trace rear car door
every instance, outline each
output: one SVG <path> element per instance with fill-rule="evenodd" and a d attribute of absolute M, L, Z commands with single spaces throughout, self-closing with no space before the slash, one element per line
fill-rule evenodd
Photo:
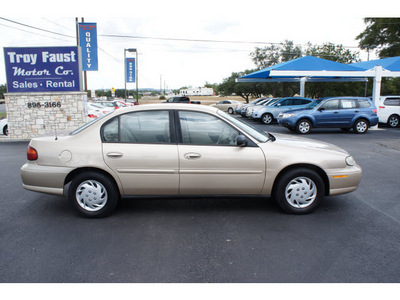
<path fill-rule="evenodd" d="M 355 99 L 341 99 L 341 103 L 339 117 L 339 121 L 340 125 L 346 126 L 350 127 L 354 118 L 360 111 L 360 110 L 357 106 Z"/>
<path fill-rule="evenodd" d="M 178 194 L 179 181 L 179 172 L 178 152 L 173 124 L 170 120 L 172 119 L 172 111 L 164 110 L 158 111 L 144 111 L 127 113 L 116 117 L 104 124 L 101 131 L 103 143 L 103 157 L 105 162 L 114 172 L 119 178 L 122 184 L 125 195 L 174 195 Z"/>
<path fill-rule="evenodd" d="M 240 132 L 235 128 L 226 122 L 216 116 L 201 112 L 183 110 L 176 113 L 179 131 L 178 138 L 179 142 L 178 146 L 178 150 L 180 169 L 180 194 L 186 195 L 197 194 L 260 194 L 264 185 L 266 164 L 264 155 L 261 149 L 255 144 L 242 147 L 236 146 L 236 139 Z"/>

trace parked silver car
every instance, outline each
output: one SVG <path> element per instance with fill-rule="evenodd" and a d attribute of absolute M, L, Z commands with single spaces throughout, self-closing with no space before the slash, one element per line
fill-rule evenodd
<path fill-rule="evenodd" d="M 168 195 L 252 195 L 273 196 L 283 210 L 289 213 L 301 214 L 313 211 L 325 196 L 347 193 L 356 189 L 361 179 L 362 170 L 345 150 L 330 144 L 282 135 L 273 135 L 256 129 L 215 108 L 199 105 L 171 104 L 158 104 L 122 108 L 95 120 L 76 130 L 67 136 L 35 138 L 31 140 L 27 152 L 28 162 L 22 166 L 21 172 L 24 189 L 58 195 L 66 195 L 81 214 L 88 217 L 100 217 L 108 215 L 112 212 L 121 196 Z"/>

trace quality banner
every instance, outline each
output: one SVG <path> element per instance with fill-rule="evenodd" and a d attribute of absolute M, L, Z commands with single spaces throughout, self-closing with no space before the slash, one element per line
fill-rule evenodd
<path fill-rule="evenodd" d="M 82 71 L 98 71 L 98 61 L 97 38 L 97 27 L 96 23 L 79 23 L 79 44 L 82 50 Z"/>

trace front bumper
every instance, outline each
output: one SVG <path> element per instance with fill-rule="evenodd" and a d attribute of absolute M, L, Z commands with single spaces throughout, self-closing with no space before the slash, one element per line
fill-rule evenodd
<path fill-rule="evenodd" d="M 330 188 L 329 189 L 329 195 L 335 195 L 347 193 L 351 192 L 357 189 L 358 186 L 361 181 L 362 175 L 362 170 L 360 166 L 356 165 L 355 166 L 347 167 L 343 169 L 339 170 L 331 170 L 327 172 L 329 183 Z"/>

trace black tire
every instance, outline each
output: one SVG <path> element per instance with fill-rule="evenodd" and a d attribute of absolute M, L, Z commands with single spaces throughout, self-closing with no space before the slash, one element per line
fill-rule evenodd
<path fill-rule="evenodd" d="M 391 115 L 388 119 L 387 125 L 390 127 L 394 128 L 399 126 L 400 122 L 400 117 L 397 115 Z"/>
<path fill-rule="evenodd" d="M 233 108 L 229 107 L 228 109 L 228 113 L 231 114 L 235 113 L 234 112 Z"/>
<path fill-rule="evenodd" d="M 325 186 L 321 177 L 315 171 L 305 168 L 299 168 L 297 169 L 290 170 L 279 177 L 274 187 L 273 197 L 284 212 L 291 214 L 306 214 L 314 211 L 322 200 L 325 194 Z"/>
<path fill-rule="evenodd" d="M 367 132 L 368 130 L 369 125 L 367 120 L 363 119 L 358 119 L 354 124 L 353 129 L 355 133 L 359 134 L 363 134 Z"/>
<path fill-rule="evenodd" d="M 3 134 L 7 136 L 8 134 L 8 125 L 5 125 L 3 128 Z"/>
<path fill-rule="evenodd" d="M 115 208 L 120 197 L 118 189 L 112 180 L 107 176 L 101 173 L 93 171 L 78 174 L 72 181 L 69 188 L 68 195 L 69 200 L 70 200 L 79 213 L 81 215 L 88 218 L 98 218 L 105 217 L 111 214 Z"/>
<path fill-rule="evenodd" d="M 273 115 L 269 113 L 266 113 L 262 115 L 261 118 L 261 122 L 266 125 L 268 125 L 272 123 L 274 118 L 273 119 Z"/>
<path fill-rule="evenodd" d="M 296 132 L 300 134 L 306 134 L 310 132 L 312 127 L 312 125 L 310 121 L 306 119 L 300 119 L 296 125 Z"/>

